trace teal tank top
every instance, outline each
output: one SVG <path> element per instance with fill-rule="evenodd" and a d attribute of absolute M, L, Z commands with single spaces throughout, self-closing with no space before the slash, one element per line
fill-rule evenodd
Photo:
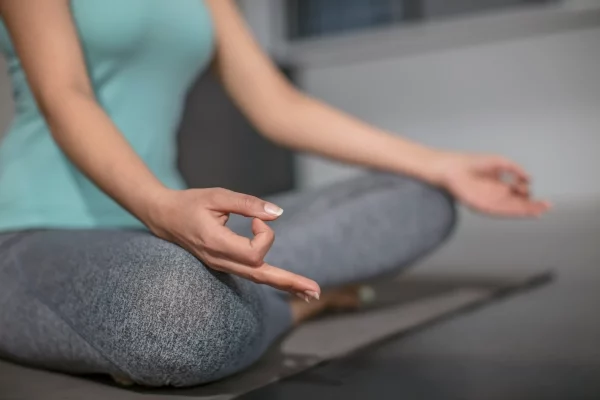
<path fill-rule="evenodd" d="M 176 167 L 176 133 L 183 110 L 186 93 L 197 76 L 208 64 L 213 51 L 213 28 L 208 9 L 202 0 L 71 0 L 71 10 L 85 57 L 88 71 L 99 103 L 146 164 L 167 187 L 180 190 L 185 187 Z M 0 231 L 40 228 L 79 228 L 142 227 L 141 223 L 95 186 L 69 161 L 54 141 L 27 84 L 24 72 L 4 26 L 0 20 L 0 47 L 7 61 L 13 92 L 16 114 L 0 145 Z"/>

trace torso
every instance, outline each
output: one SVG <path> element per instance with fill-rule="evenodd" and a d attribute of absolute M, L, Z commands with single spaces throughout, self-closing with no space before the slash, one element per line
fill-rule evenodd
<path fill-rule="evenodd" d="M 176 169 L 176 132 L 183 109 L 186 92 L 197 75 L 207 66 L 213 51 L 213 30 L 208 10 L 202 0 L 71 0 L 71 8 L 98 101 L 138 154 L 165 185 L 172 188 L 183 188 L 184 184 Z M 140 223 L 97 188 L 72 165 L 55 143 L 27 85 L 24 74 L 3 24 L 0 21 L 0 47 L 6 58 L 13 87 L 16 115 L 0 146 L 0 231 L 42 227 L 140 227 Z"/>

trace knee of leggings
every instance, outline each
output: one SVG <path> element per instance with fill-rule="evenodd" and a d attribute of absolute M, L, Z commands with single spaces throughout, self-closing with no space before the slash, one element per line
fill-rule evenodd
<path fill-rule="evenodd" d="M 120 341 L 119 363 L 125 374 L 137 383 L 147 386 L 190 386 L 208 382 L 230 375 L 259 357 L 260 339 L 263 322 L 255 302 L 247 296 L 239 296 L 248 288 L 239 288 L 246 283 L 228 282 L 229 276 L 221 276 L 206 269 L 193 257 L 184 251 L 165 243 L 165 253 L 155 246 L 150 251 L 156 255 L 150 254 L 144 267 L 152 272 L 144 274 L 145 279 L 132 288 L 133 305 L 128 309 L 128 330 Z"/>
<path fill-rule="evenodd" d="M 458 221 L 458 213 L 455 199 L 449 192 L 444 189 L 434 186 L 422 181 L 392 176 L 393 184 L 398 185 L 401 195 L 413 198 L 406 201 L 414 201 L 417 205 L 422 222 L 420 224 L 423 228 L 423 243 L 428 243 L 428 248 L 435 248 L 451 236 L 454 231 Z"/>
<path fill-rule="evenodd" d="M 449 238 L 454 231 L 458 221 L 458 213 L 455 199 L 450 193 L 443 189 L 424 183 L 419 183 L 422 187 L 423 194 L 422 195 L 425 200 L 426 214 L 433 216 L 429 224 L 434 225 L 433 231 L 437 240 L 437 245 Z"/>

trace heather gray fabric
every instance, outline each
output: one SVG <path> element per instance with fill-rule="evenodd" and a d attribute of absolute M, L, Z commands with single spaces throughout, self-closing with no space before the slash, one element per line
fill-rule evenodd
<path fill-rule="evenodd" d="M 242 370 L 257 360 L 274 340 L 290 327 L 291 318 L 286 296 L 276 290 L 209 269 L 181 248 L 142 231 L 110 230 L 35 230 L 0 235 L 0 354 L 7 358 L 42 367 L 76 373 L 107 373 L 130 377 L 140 384 L 186 386 L 209 382 Z M 454 203 L 446 193 L 410 179 L 384 174 L 369 175 L 311 192 L 276 196 L 269 199 L 285 209 L 284 217 L 272 224 L 277 239 L 266 259 L 271 263 L 315 279 L 324 289 L 396 273 L 435 248 L 450 234 L 455 222 Z M 249 220 L 235 216 L 229 223 L 240 234 L 249 234 Z"/>

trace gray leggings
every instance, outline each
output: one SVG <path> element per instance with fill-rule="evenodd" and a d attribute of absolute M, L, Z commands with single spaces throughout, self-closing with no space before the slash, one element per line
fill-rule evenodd
<path fill-rule="evenodd" d="M 70 373 L 106 373 L 130 378 L 139 384 L 187 386 L 209 382 L 235 373 L 254 363 L 275 339 L 291 327 L 291 316 L 287 296 L 277 290 L 209 269 L 183 249 L 140 230 L 64 230 L 17 231 L 0 235 L 0 356 L 28 364 Z M 269 199 L 285 209 L 284 217 L 271 224 L 276 233 L 276 240 L 266 260 L 272 264 L 316 280 L 323 289 L 367 280 L 398 272 L 442 243 L 455 225 L 455 207 L 447 193 L 410 179 L 384 174 L 370 174 L 311 192 L 275 196 Z M 249 220 L 234 216 L 228 224 L 239 234 L 250 235 Z"/>

